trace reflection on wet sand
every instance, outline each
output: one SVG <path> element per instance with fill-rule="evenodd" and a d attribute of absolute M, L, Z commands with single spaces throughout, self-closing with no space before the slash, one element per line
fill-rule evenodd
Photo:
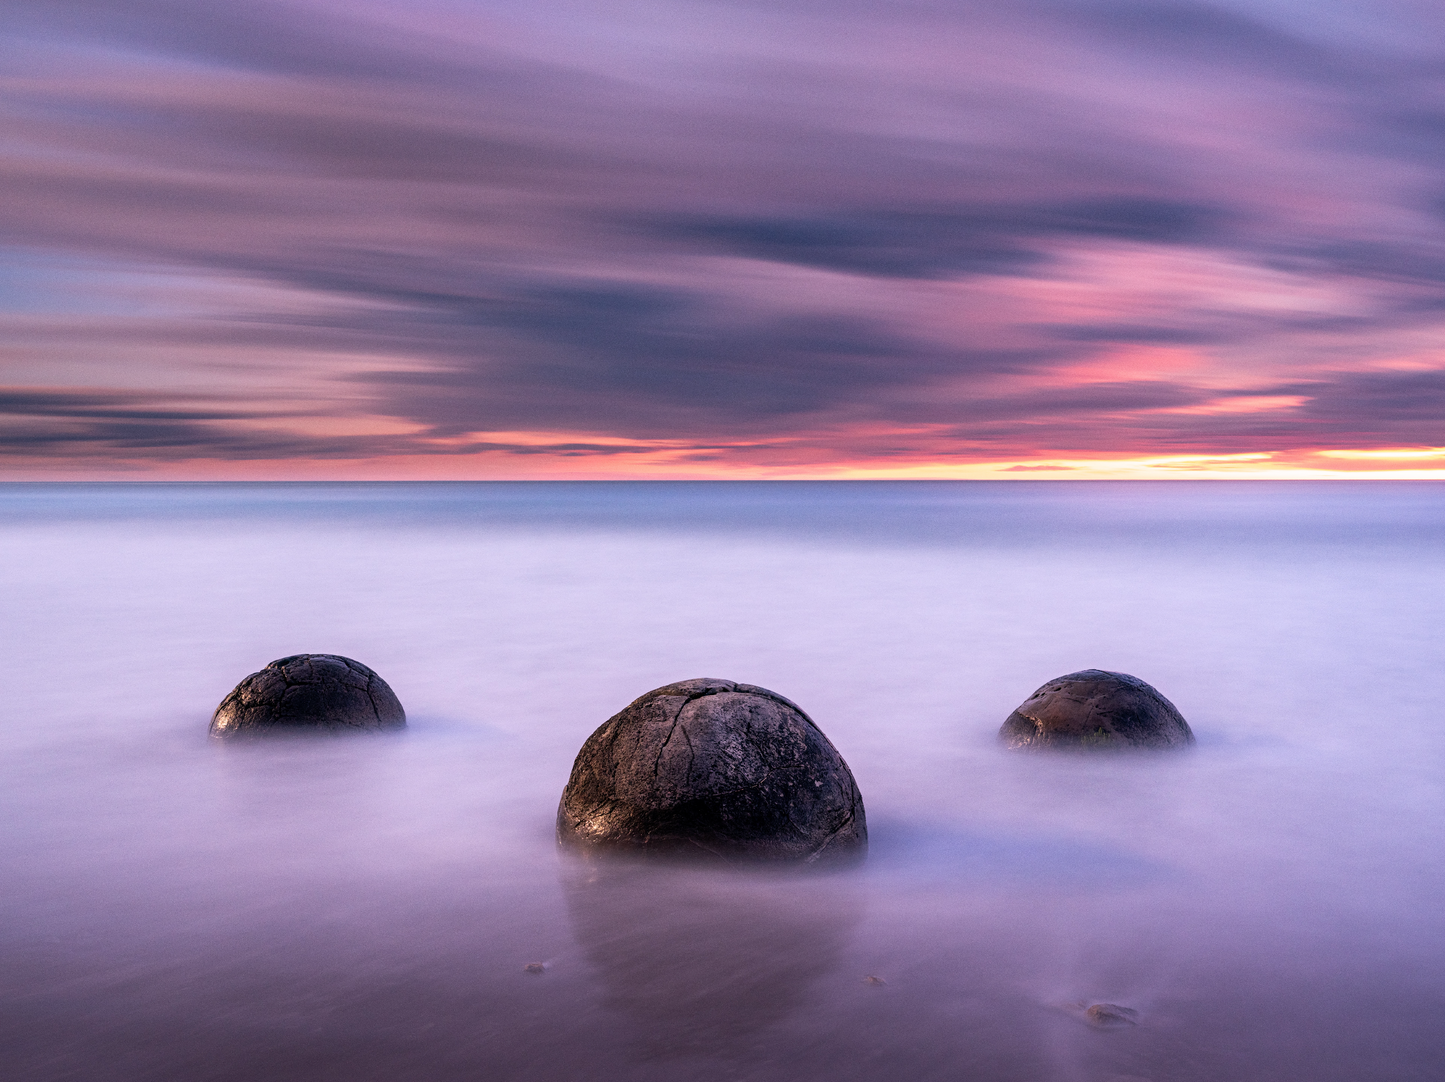
<path fill-rule="evenodd" d="M 710 1054 L 734 1048 L 768 1026 L 790 1016 L 806 1003 L 812 985 L 838 966 L 851 932 L 863 914 L 861 896 L 846 873 L 786 873 L 612 860 L 569 860 L 562 879 L 574 933 L 602 986 L 602 1004 L 628 1018 L 638 1050 L 648 1056 Z"/>

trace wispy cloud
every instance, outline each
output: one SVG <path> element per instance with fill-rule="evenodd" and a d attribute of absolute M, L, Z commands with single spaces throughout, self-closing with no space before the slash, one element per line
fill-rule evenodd
<path fill-rule="evenodd" d="M 1316 455 L 1445 445 L 1445 12 L 1382 0 L 1364 21 L 1350 6 L 1063 0 L 968 5 L 716 2 L 534 5 L 427 0 L 409 6 L 294 0 L 239 5 L 203 0 L 11 0 L 1 29 L 0 140 L 0 469 L 20 477 L 54 468 L 212 471 L 381 469 L 437 476 L 814 473 L 973 467 L 1040 476 L 1090 461 L 1222 456 L 1351 468 L 1375 459 Z"/>

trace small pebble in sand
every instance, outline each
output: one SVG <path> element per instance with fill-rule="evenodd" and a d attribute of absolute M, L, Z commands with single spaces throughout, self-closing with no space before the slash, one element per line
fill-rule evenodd
<path fill-rule="evenodd" d="M 1114 1004 L 1106 1003 L 1098 1003 L 1089 1007 L 1085 1013 L 1089 1022 L 1093 1025 L 1100 1027 L 1112 1027 L 1128 1025 L 1136 1025 L 1137 1011 Z"/>
<path fill-rule="evenodd" d="M 524 966 L 524 972 L 535 975 L 540 975 L 544 973 L 546 968 L 543 962 L 533 962 Z"/>

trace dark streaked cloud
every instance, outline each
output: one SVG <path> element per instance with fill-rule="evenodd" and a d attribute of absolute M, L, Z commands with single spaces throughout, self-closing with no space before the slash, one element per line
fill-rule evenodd
<path fill-rule="evenodd" d="M 650 223 L 650 231 L 657 236 L 767 260 L 852 273 L 905 278 L 945 278 L 971 274 L 1008 274 L 1025 272 L 1047 261 L 1045 241 L 1062 236 L 1111 238 L 1149 243 L 1172 244 L 1209 240 L 1227 217 L 1214 207 L 1144 198 L 1111 197 L 1048 204 L 1001 206 L 930 212 L 885 209 L 819 217 L 685 218 Z"/>
<path fill-rule="evenodd" d="M 1141 324 L 1080 323 L 1047 325 L 1043 329 L 1052 335 L 1066 341 L 1093 343 L 1136 343 L 1197 345 L 1225 340 L 1226 335 L 1219 331 L 1198 327 L 1175 327 Z"/>
<path fill-rule="evenodd" d="M 1367 441 L 1382 428 L 1405 441 L 1445 446 L 1445 370 L 1343 373 L 1317 389 L 1303 412 L 1307 421 L 1326 425 L 1336 433 L 1348 433 Z"/>
<path fill-rule="evenodd" d="M 1099 3 L 1081 3 L 1065 6 L 1069 20 L 1093 31 L 1111 47 L 1175 64 L 1192 63 L 1213 73 L 1257 69 L 1271 76 L 1332 82 L 1348 80 L 1371 65 L 1355 59 L 1346 50 L 1334 49 L 1309 39 L 1305 27 L 1289 29 L 1220 5 L 1179 0 L 1107 0 Z"/>
<path fill-rule="evenodd" d="M 573 287 L 533 294 L 497 312 L 496 321 L 526 338 L 526 361 L 505 366 L 514 381 L 528 383 L 537 395 L 559 385 L 586 394 L 640 401 L 664 407 L 720 402 L 746 402 L 751 413 L 786 414 L 814 411 L 883 387 L 910 383 L 956 369 L 959 359 L 931 356 L 914 342 L 866 320 L 838 315 L 828 318 L 798 314 L 740 325 L 735 313 L 707 311 L 702 299 L 653 290 Z"/>
<path fill-rule="evenodd" d="M 720 303 L 706 293 L 574 283 L 532 289 L 484 303 L 455 301 L 435 308 L 444 322 L 431 324 L 433 349 L 445 348 L 453 358 L 431 375 L 400 374 L 396 404 L 410 403 L 408 415 L 450 433 L 512 426 L 618 432 L 632 438 L 769 432 L 798 415 L 820 415 L 880 396 L 927 393 L 928 388 L 975 373 L 1016 371 L 1037 362 L 1031 354 L 965 348 L 922 340 L 886 323 L 844 313 L 760 315 Z M 442 327 L 449 331 L 449 345 L 440 347 Z"/>
<path fill-rule="evenodd" d="M 253 0 L 243 5 L 201 0 L 7 0 L 7 23 L 20 36 L 46 41 L 100 43 L 148 53 L 156 57 L 208 63 L 245 71 L 324 78 L 413 80 L 426 70 L 441 75 L 439 64 L 415 35 L 388 35 L 362 21 L 338 16 L 324 7 L 273 0 Z"/>
<path fill-rule="evenodd" d="M 34 390 L 14 390 L 0 388 L 0 415 L 57 417 L 112 420 L 129 423 L 160 420 L 184 422 L 199 421 L 234 420 L 254 416 L 249 411 L 208 408 L 159 407 L 149 404 L 155 401 L 155 395 L 130 393 L 62 392 Z M 174 396 L 167 396 L 170 402 L 175 403 Z"/>

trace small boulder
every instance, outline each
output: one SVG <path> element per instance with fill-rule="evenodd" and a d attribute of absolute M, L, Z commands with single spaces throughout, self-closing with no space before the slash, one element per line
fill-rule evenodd
<path fill-rule="evenodd" d="M 583 849 L 703 855 L 730 860 L 752 859 L 809 862 L 859 857 L 867 850 L 864 804 L 848 765 L 812 720 L 795 704 L 768 689 L 719 679 L 692 679 L 659 688 L 640 697 L 596 730 L 580 749 L 557 811 L 557 838 L 561 845 Z"/>
<path fill-rule="evenodd" d="M 348 658 L 326 654 L 302 654 L 279 659 L 241 681 L 217 707 L 210 724 L 210 736 L 218 738 L 305 731 L 379 731 L 405 728 L 404 708 L 386 682 L 367 666 Z"/>
<path fill-rule="evenodd" d="M 1146 682 L 1127 674 L 1090 669 L 1062 676 L 1041 686 L 1005 720 L 998 736 L 1011 749 L 1053 747 L 1098 748 L 1167 748 L 1194 744 L 1192 729 L 1171 702 Z"/>

